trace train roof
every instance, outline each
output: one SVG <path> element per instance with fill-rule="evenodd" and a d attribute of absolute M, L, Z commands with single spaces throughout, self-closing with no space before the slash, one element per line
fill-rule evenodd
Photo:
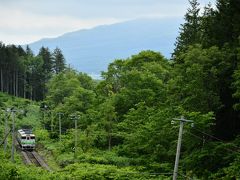
<path fill-rule="evenodd" d="M 19 128 L 18 133 L 22 135 L 20 136 L 32 135 L 30 136 L 35 136 L 32 132 L 32 130 L 28 129 L 20 129 Z"/>

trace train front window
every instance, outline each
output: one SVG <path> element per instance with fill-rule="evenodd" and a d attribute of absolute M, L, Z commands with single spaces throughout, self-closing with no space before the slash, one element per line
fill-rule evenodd
<path fill-rule="evenodd" d="M 27 138 L 25 137 L 20 138 L 23 139 L 23 140 Z"/>
<path fill-rule="evenodd" d="M 30 137 L 31 139 L 35 139 L 35 137 Z"/>

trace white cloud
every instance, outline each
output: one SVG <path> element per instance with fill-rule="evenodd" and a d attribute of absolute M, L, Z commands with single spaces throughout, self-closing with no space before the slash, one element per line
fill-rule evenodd
<path fill-rule="evenodd" d="M 18 45 L 27 44 L 31 42 L 39 40 L 41 37 L 38 35 L 31 35 L 27 34 L 23 35 L 15 34 L 8 34 L 0 32 L 0 41 L 1 41 L 6 44 L 14 44 Z"/>
<path fill-rule="evenodd" d="M 90 28 L 99 25 L 106 24 L 110 24 L 126 20 L 147 17 L 183 17 L 189 6 L 188 0 L 170 0 L 166 1 L 162 0 L 87 0 L 12 0 L 0 0 L 0 39 L 5 43 L 23 44 L 38 40 L 38 39 L 50 37 L 55 37 L 67 32 L 82 29 Z M 206 4 L 210 1 L 214 4 L 215 0 L 200 0 L 201 4 Z"/>
<path fill-rule="evenodd" d="M 53 15 L 49 16 L 24 12 L 20 10 L 16 9 L 9 9 L 0 7 L 0 16 L 5 18 L 0 19 L 0 40 L 7 44 L 10 43 L 21 44 L 28 43 L 33 41 L 38 40 L 44 37 L 54 37 L 70 31 L 78 30 L 80 29 L 91 28 L 98 25 L 115 23 L 120 21 L 119 19 L 109 18 L 105 18 L 83 19 L 64 15 L 58 16 Z"/>

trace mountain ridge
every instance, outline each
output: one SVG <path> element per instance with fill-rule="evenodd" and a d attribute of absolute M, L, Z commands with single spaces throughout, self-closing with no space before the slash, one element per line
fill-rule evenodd
<path fill-rule="evenodd" d="M 176 18 L 161 19 L 155 18 L 146 18 L 144 19 L 139 19 L 117 23 L 109 25 L 102 25 L 87 29 L 83 29 L 66 33 L 54 38 L 44 38 L 38 41 L 28 44 L 35 54 L 39 52 L 38 51 L 42 46 L 47 47 L 52 50 L 58 47 L 62 50 L 68 64 L 75 68 L 79 71 L 87 73 L 94 76 L 95 75 L 99 76 L 101 71 L 105 71 L 109 63 L 110 63 L 115 59 L 124 59 L 143 50 L 152 50 L 161 52 L 165 57 L 169 58 L 174 48 L 174 43 L 178 33 L 179 26 L 183 20 Z"/>

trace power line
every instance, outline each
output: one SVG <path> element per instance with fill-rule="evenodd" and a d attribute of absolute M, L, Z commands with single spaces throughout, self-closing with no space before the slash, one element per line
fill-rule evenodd
<path fill-rule="evenodd" d="M 200 137 L 190 132 L 187 131 L 185 132 L 193 136 L 198 139 L 202 140 L 202 137 Z"/>
<path fill-rule="evenodd" d="M 185 132 L 193 136 L 198 139 L 202 140 L 203 138 L 196 135 L 190 132 Z M 237 151 L 230 149 L 226 147 L 222 147 L 225 149 L 231 152 L 238 153 L 240 152 L 238 151 Z M 207 141 L 211 141 L 209 140 L 207 140 Z M 205 140 L 207 139 L 204 139 L 204 140 Z"/>
<path fill-rule="evenodd" d="M 195 127 L 193 128 L 199 132 L 201 132 L 201 133 L 206 135 L 219 141 L 225 142 L 224 141 L 212 135 L 202 131 Z"/>
<path fill-rule="evenodd" d="M 197 128 L 194 127 L 194 129 L 201 133 L 210 137 L 223 143 L 227 143 L 226 142 L 212 135 L 202 131 Z M 238 149 L 238 153 L 240 151 L 240 147 L 237 146 L 233 144 L 231 145 Z"/>
<path fill-rule="evenodd" d="M 12 130 L 8 131 L 8 132 L 5 136 L 3 140 L 0 144 L 0 146 L 4 143 L 11 131 Z"/>
<path fill-rule="evenodd" d="M 192 178 L 190 178 L 190 177 L 185 175 L 178 172 L 179 175 L 189 180 L 192 180 Z"/>

